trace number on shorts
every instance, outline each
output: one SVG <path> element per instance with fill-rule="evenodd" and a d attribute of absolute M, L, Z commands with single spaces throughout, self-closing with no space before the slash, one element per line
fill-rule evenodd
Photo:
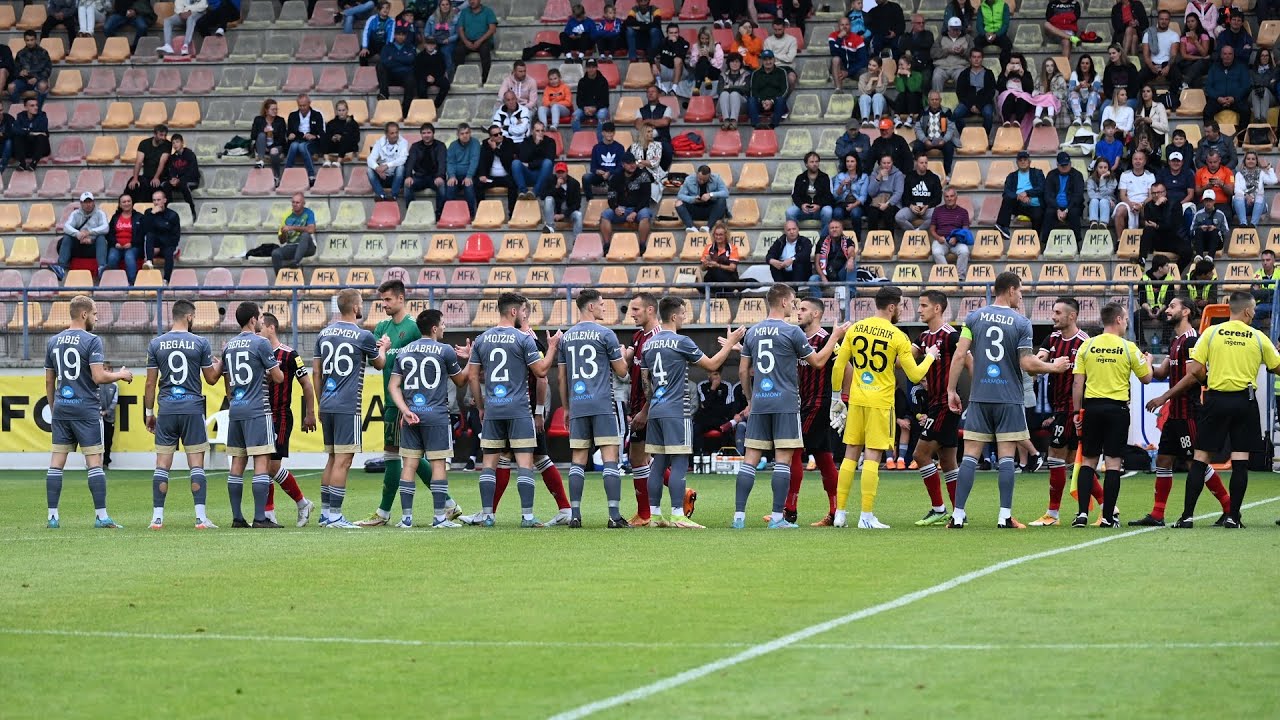
<path fill-rule="evenodd" d="M 986 341 L 985 353 L 989 362 L 997 363 L 1004 359 L 1005 354 L 1004 341 L 1004 333 L 1001 327 L 993 325 L 987 328 L 985 333 Z"/>
<path fill-rule="evenodd" d="M 1061 424 L 1055 423 L 1053 429 L 1054 440 L 1061 440 L 1065 432 L 1065 425 Z"/>
<path fill-rule="evenodd" d="M 931 417 L 925 417 L 920 423 L 922 430 L 927 431 L 931 430 L 935 422 L 935 419 Z"/>
<path fill-rule="evenodd" d="M 591 345 L 568 347 L 572 378 L 576 380 L 589 380 L 595 378 L 599 372 L 598 354 L 596 348 Z"/>
<path fill-rule="evenodd" d="M 510 374 L 507 368 L 508 354 L 505 349 L 499 348 L 495 348 L 491 351 L 488 359 L 490 363 L 496 363 L 490 373 L 490 380 L 493 382 L 509 382 Z"/>
<path fill-rule="evenodd" d="M 1180 436 L 1179 441 L 1180 445 L 1183 450 L 1187 450 L 1191 449 L 1192 445 L 1191 439 L 1188 435 Z"/>
<path fill-rule="evenodd" d="M 758 341 L 757 353 L 758 359 L 757 368 L 760 373 L 764 375 L 772 374 L 776 365 L 776 359 L 772 348 L 774 340 L 766 338 Z"/>
<path fill-rule="evenodd" d="M 185 385 L 189 376 L 189 367 L 187 359 L 184 354 L 175 352 L 168 355 L 167 361 L 169 373 L 169 382 L 173 385 Z"/>
<path fill-rule="evenodd" d="M 889 362 L 887 354 L 887 341 L 882 339 L 872 341 L 863 335 L 856 335 L 852 343 L 853 353 L 853 364 L 856 369 L 861 370 L 869 369 L 877 373 L 883 372 L 888 368 Z"/>
<path fill-rule="evenodd" d="M 231 382 L 232 386 L 241 386 L 248 385 L 252 379 L 252 368 L 249 362 L 249 355 L 248 351 L 239 351 L 228 354 L 227 359 L 227 369 Z"/>
<path fill-rule="evenodd" d="M 403 389 L 413 391 L 422 389 L 433 390 L 440 385 L 442 374 L 442 367 L 439 361 L 433 357 L 426 357 L 419 363 L 414 357 L 404 357 L 404 363 L 408 370 L 404 376 Z M 428 365 L 433 370 L 429 375 L 428 371 Z"/>
<path fill-rule="evenodd" d="M 325 376 L 335 375 L 339 377 L 348 377 L 354 372 L 354 346 L 349 343 L 343 343 L 335 344 L 328 340 L 321 342 L 322 372 Z"/>
<path fill-rule="evenodd" d="M 77 381 L 81 375 L 82 367 L 80 354 L 73 348 L 68 347 L 62 350 L 61 352 L 55 349 L 53 354 L 59 377 L 66 381 Z"/>

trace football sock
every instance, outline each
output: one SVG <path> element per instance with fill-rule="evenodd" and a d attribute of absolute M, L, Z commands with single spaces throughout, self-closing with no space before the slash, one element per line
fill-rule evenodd
<path fill-rule="evenodd" d="M 495 490 L 493 504 L 495 512 L 498 507 L 503 496 L 510 483 L 511 471 L 511 466 L 506 459 L 501 459 L 495 473 Z"/>
<path fill-rule="evenodd" d="M 1248 484 L 1248 460 L 1236 460 L 1231 461 L 1230 492 L 1230 516 L 1240 522 L 1241 516 L 1241 511 Z"/>
<path fill-rule="evenodd" d="M 963 510 L 973 486 L 978 465 L 978 458 L 966 455 L 960 463 L 957 479 L 955 495 L 953 501 L 953 508 L 961 511 L 958 522 L 963 523 L 965 516 Z"/>
<path fill-rule="evenodd" d="M 648 490 L 649 466 L 647 465 L 632 468 L 633 484 L 637 506 L 637 515 L 642 518 L 646 518 L 650 517 L 649 495 Z"/>
<path fill-rule="evenodd" d="M 735 512 L 745 513 L 746 505 L 750 494 L 754 484 L 756 473 L 756 467 L 744 461 L 740 465 L 736 478 L 735 507 Z"/>
<path fill-rule="evenodd" d="M 425 457 L 420 460 L 416 473 L 417 478 L 421 481 L 424 486 L 431 488 L 434 494 L 436 485 L 434 482 L 431 464 Z M 448 494 L 447 477 L 441 486 L 445 488 L 444 495 L 445 507 L 448 508 L 457 505 Z"/>
<path fill-rule="evenodd" d="M 953 507 L 955 506 L 956 494 L 956 486 L 959 473 L 959 468 L 944 471 L 943 475 L 950 501 Z"/>
<path fill-rule="evenodd" d="M 686 481 L 690 457 L 684 454 L 670 457 L 668 461 L 670 471 L 669 476 L 668 493 L 674 518 L 685 516 L 683 507 L 685 495 Z"/>
<path fill-rule="evenodd" d="M 1077 481 L 1078 488 L 1091 487 L 1096 480 L 1096 469 L 1083 464 L 1081 464 Z M 1091 498 L 1090 494 L 1083 492 L 1077 492 L 1078 513 L 1088 514 L 1091 506 Z"/>
<path fill-rule="evenodd" d="M 268 488 L 268 494 L 266 506 L 266 510 L 269 512 L 274 512 L 274 484 L 272 486 Z"/>
<path fill-rule="evenodd" d="M 1091 496 L 1098 504 L 1103 504 L 1105 497 L 1105 492 L 1101 482 L 1095 470 L 1092 487 Z"/>
<path fill-rule="evenodd" d="M 429 483 L 430 491 L 432 495 L 434 515 L 437 519 L 443 519 L 447 510 L 447 505 L 449 498 L 447 477 L 437 478 L 433 476 Z"/>
<path fill-rule="evenodd" d="M 63 481 L 63 469 L 50 467 L 46 473 L 46 485 L 47 507 L 50 511 L 51 517 L 56 517 L 57 508 L 59 507 Z"/>
<path fill-rule="evenodd" d="M 1061 506 L 1061 502 L 1067 482 L 1066 460 L 1050 456 L 1047 461 L 1047 465 L 1049 472 L 1049 500 L 1048 509 L 1055 518 Z"/>
<path fill-rule="evenodd" d="M 382 492 L 379 509 L 389 516 L 395 498 L 399 487 L 402 465 L 402 461 L 399 456 L 384 455 L 384 468 Z"/>
<path fill-rule="evenodd" d="M 878 490 L 880 462 L 867 459 L 863 464 L 861 475 L 861 512 L 866 513 L 873 513 Z"/>
<path fill-rule="evenodd" d="M 772 510 L 776 517 L 781 517 L 788 497 L 791 480 L 791 467 L 786 464 L 775 462 L 772 474 L 772 481 L 773 499 Z"/>
<path fill-rule="evenodd" d="M 603 484 L 608 506 L 609 518 L 616 520 L 621 518 L 620 509 L 621 477 L 617 461 L 604 462 L 603 473 Z"/>
<path fill-rule="evenodd" d="M 195 515 L 198 520 L 207 520 L 207 512 L 205 503 L 201 502 L 195 504 L 194 507 Z"/>
<path fill-rule="evenodd" d="M 169 476 L 169 470 L 164 468 L 155 468 L 153 472 L 153 507 L 163 510 L 167 493 Z"/>
<path fill-rule="evenodd" d="M 857 470 L 857 461 L 846 457 L 841 463 L 838 473 L 838 479 L 836 493 L 836 510 L 843 510 L 847 507 L 847 502 Z"/>
<path fill-rule="evenodd" d="M 797 510 L 799 490 L 803 481 L 804 471 L 805 464 L 802 451 L 795 451 L 792 456 L 792 460 L 789 467 L 789 476 L 790 480 L 784 504 L 784 509 L 793 512 Z"/>
<path fill-rule="evenodd" d="M 407 517 L 411 517 L 413 513 L 413 508 L 416 491 L 416 478 L 411 478 L 407 480 L 402 479 L 398 481 L 398 491 L 402 508 L 402 514 Z"/>
<path fill-rule="evenodd" d="M 335 519 L 343 517 L 342 507 L 345 497 L 346 487 L 330 486 L 330 500 L 331 504 L 330 511 L 330 517 Z"/>
<path fill-rule="evenodd" d="M 1221 476 L 1212 467 L 1208 467 L 1207 470 L 1205 485 L 1218 500 L 1224 513 L 1229 512 L 1231 507 L 1231 497 L 1223 483 Z"/>
<path fill-rule="evenodd" d="M 829 504 L 829 513 L 834 513 L 835 507 L 839 472 L 835 464 L 832 454 L 824 451 L 815 454 L 816 464 L 821 476 L 824 490 L 828 496 Z"/>
<path fill-rule="evenodd" d="M 1110 521 L 1114 513 L 1116 504 L 1120 490 L 1122 470 L 1108 468 L 1105 472 L 1104 497 L 1102 512 L 1102 518 L 1107 521 Z"/>
<path fill-rule="evenodd" d="M 535 497 L 535 489 L 533 471 L 532 467 L 519 467 L 517 470 L 517 488 L 520 499 L 521 505 L 522 516 L 526 519 L 533 517 Z"/>
<path fill-rule="evenodd" d="M 1173 482 L 1173 472 L 1171 467 L 1157 467 L 1154 494 L 1154 501 L 1151 516 L 1155 518 L 1163 520 Z"/>
<path fill-rule="evenodd" d="M 255 507 L 254 517 L 255 521 L 265 520 L 265 509 L 268 492 L 272 486 L 271 476 L 264 474 L 255 474 L 252 479 L 252 491 Z"/>
<path fill-rule="evenodd" d="M 195 467 L 190 469 L 190 481 L 194 503 L 197 507 L 201 507 L 206 504 L 207 492 L 207 486 L 204 467 Z M 204 518 L 203 514 L 197 513 L 197 517 Z"/>
<path fill-rule="evenodd" d="M 329 516 L 331 505 L 331 495 L 329 487 L 327 484 L 321 484 L 321 512 L 322 518 L 326 518 Z"/>
<path fill-rule="evenodd" d="M 540 473 L 544 484 L 548 491 L 553 495 L 560 511 L 570 509 L 571 505 L 562 476 L 558 468 L 549 457 L 543 456 L 535 461 L 534 469 Z"/>
<path fill-rule="evenodd" d="M 283 467 L 275 475 L 274 480 L 282 488 L 295 503 L 301 503 L 306 499 L 294 475 L 289 471 Z"/>
<path fill-rule="evenodd" d="M 650 518 L 655 511 L 660 515 L 661 500 L 663 495 L 665 470 L 668 462 L 668 457 L 664 455 L 652 455 L 649 463 L 648 490 L 647 494 Z"/>
<path fill-rule="evenodd" d="M 907 443 L 899 443 L 897 447 L 897 458 L 905 461 L 908 452 L 909 444 Z"/>
<path fill-rule="evenodd" d="M 937 465 L 933 461 L 919 468 L 921 477 L 930 499 L 931 506 L 935 509 L 943 505 L 941 478 Z"/>
<path fill-rule="evenodd" d="M 1185 489 L 1183 518 L 1190 518 L 1194 516 L 1196 504 L 1205 484 L 1205 478 L 1208 468 L 1207 464 L 1198 460 L 1193 460 L 1187 475 Z"/>
<path fill-rule="evenodd" d="M 107 479 L 105 471 L 102 467 L 90 467 L 87 472 L 88 484 L 95 509 L 98 510 L 105 510 L 106 506 L 107 487 L 106 483 Z"/>
<path fill-rule="evenodd" d="M 243 520 L 242 507 L 243 483 L 243 479 L 242 475 L 229 474 L 227 479 L 228 489 L 228 495 L 234 520 Z"/>
<path fill-rule="evenodd" d="M 577 519 L 581 519 L 581 501 L 585 486 L 585 468 L 581 465 L 576 463 L 571 465 L 569 472 L 569 499 L 573 518 Z"/>
<path fill-rule="evenodd" d="M 487 468 L 482 468 L 479 475 L 478 482 L 482 505 L 481 510 L 481 514 L 492 514 L 494 511 L 494 499 L 496 488 L 495 470 Z"/>

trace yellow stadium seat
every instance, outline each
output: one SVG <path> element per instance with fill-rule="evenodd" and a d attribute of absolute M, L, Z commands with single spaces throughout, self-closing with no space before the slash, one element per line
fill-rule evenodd
<path fill-rule="evenodd" d="M 548 297 L 554 292 L 555 274 L 554 269 L 548 266 L 533 266 L 528 269 L 522 287 L 530 296 Z"/>
<path fill-rule="evenodd" d="M 1260 257 L 1261 252 L 1260 243 L 1257 230 L 1253 228 L 1236 228 L 1232 232 L 1227 248 L 1227 257 L 1240 259 Z"/>
<path fill-rule="evenodd" d="M 704 304 L 700 319 L 702 323 L 720 326 L 729 325 L 732 316 L 728 300 L 723 298 L 712 298 Z"/>
<path fill-rule="evenodd" d="M 939 290 L 945 292 L 954 292 L 958 290 L 959 277 L 957 266 L 950 264 L 935 264 L 931 268 L 928 280 L 929 288 Z"/>
<path fill-rule="evenodd" d="M 17 21 L 17 30 L 41 30 L 43 24 L 47 19 L 47 9 L 45 5 L 40 3 L 32 3 L 24 6 L 20 16 Z"/>
<path fill-rule="evenodd" d="M 538 263 L 556 263 L 563 262 L 567 255 L 567 243 L 562 233 L 542 233 L 539 238 L 537 249 L 533 252 L 532 261 Z"/>
<path fill-rule="evenodd" d="M 1254 268 L 1249 262 L 1230 262 L 1223 276 L 1222 292 L 1243 291 L 1250 291 L 1252 287 L 1251 282 L 1254 278 Z"/>
<path fill-rule="evenodd" d="M 69 326 L 70 320 L 69 309 L 70 301 L 58 301 L 50 304 L 49 311 L 41 325 L 44 329 L 61 331 L 65 329 Z"/>
<path fill-rule="evenodd" d="M 1122 235 L 1119 242 L 1119 246 L 1116 251 L 1115 256 L 1122 259 L 1130 260 L 1138 257 L 1140 253 L 1141 229 L 1126 229 Z"/>
<path fill-rule="evenodd" d="M 1280 227 L 1272 227 L 1268 233 L 1263 249 L 1275 252 L 1280 253 Z"/>
<path fill-rule="evenodd" d="M 613 234 L 610 247 L 605 259 L 609 262 L 634 262 L 639 256 L 639 242 L 636 234 L 628 232 L 619 232 Z"/>
<path fill-rule="evenodd" d="M 957 149 L 957 153 L 961 155 L 978 156 L 986 155 L 989 147 L 987 132 L 981 125 L 965 127 L 961 134 L 962 147 Z"/>
<path fill-rule="evenodd" d="M 131 102 L 124 101 L 110 102 L 106 115 L 103 119 L 101 124 L 104 129 L 127 129 L 133 124 L 134 118 L 133 106 Z"/>
<path fill-rule="evenodd" d="M 760 222 L 760 211 L 755 198 L 740 198 L 733 198 L 732 217 L 728 223 L 729 227 L 738 228 L 755 228 Z"/>
<path fill-rule="evenodd" d="M 53 96 L 68 96 L 79 95 L 83 89 L 83 78 L 79 69 L 59 69 L 55 81 L 50 91 Z"/>
<path fill-rule="evenodd" d="M 292 305 L 289 301 L 273 300 L 268 300 L 263 303 L 261 309 L 264 314 L 272 314 L 277 318 L 281 325 L 282 329 L 291 328 L 293 320 L 292 313 Z M 364 312 L 366 319 L 376 319 L 376 313 L 372 312 Z"/>
<path fill-rule="evenodd" d="M 982 180 L 981 169 L 976 161 L 957 161 L 953 167 L 953 171 L 949 184 L 958 190 L 966 190 L 977 189 L 980 185 Z"/>
<path fill-rule="evenodd" d="M 763 192 L 769 187 L 769 175 L 767 167 L 761 162 L 748 162 L 743 164 L 740 173 L 735 189 L 741 192 Z"/>
<path fill-rule="evenodd" d="M 64 58 L 65 62 L 73 64 L 84 64 L 91 63 L 97 58 L 97 52 L 96 39 L 92 37 L 78 37 L 72 42 L 70 51 Z"/>
<path fill-rule="evenodd" d="M 656 294 L 665 293 L 668 285 L 666 269 L 660 265 L 643 265 L 638 269 L 635 283 L 636 287 Z"/>
<path fill-rule="evenodd" d="M 106 37 L 101 53 L 98 58 L 100 63 L 109 63 L 114 64 L 127 62 L 132 56 L 128 40 L 125 36 Z"/>
<path fill-rule="evenodd" d="M 1143 274 L 1142 268 L 1132 263 L 1125 262 L 1114 264 L 1112 278 L 1113 282 L 1123 284 L 1131 284 L 1135 285 L 1140 282 Z"/>
<path fill-rule="evenodd" d="M 6 265 L 27 265 L 34 264 L 39 260 L 40 250 L 37 239 L 32 236 L 19 236 L 14 238 L 13 245 L 6 260 Z M 16 223 L 11 227 L 5 227 L 5 221 L 0 218 L 0 229 L 7 230 L 16 230 Z M 4 215 L 3 207 L 12 207 L 15 214 L 19 211 L 17 206 L 0 206 L 0 217 Z"/>
<path fill-rule="evenodd" d="M 88 164 L 111 164 L 115 162 L 119 155 L 119 146 L 115 136 L 107 135 L 101 135 L 94 138 L 93 144 L 86 160 Z"/>
<path fill-rule="evenodd" d="M 423 259 L 425 263 L 446 264 L 455 262 L 458 254 L 457 238 L 452 234 L 432 234 L 427 252 Z"/>
<path fill-rule="evenodd" d="M 164 287 L 164 280 L 162 271 L 157 268 L 143 268 L 138 270 L 133 287 L 129 294 L 130 297 L 155 297 L 157 291 Z"/>
<path fill-rule="evenodd" d="M 472 321 L 474 326 L 484 328 L 491 327 L 497 324 L 500 319 L 497 309 L 497 299 L 482 299 L 477 303 L 476 312 Z"/>
<path fill-rule="evenodd" d="M 989 284 L 993 283 L 996 277 L 996 273 L 993 265 L 986 263 L 974 263 L 969 266 L 966 279 L 967 283 L 978 283 Z M 957 317 L 963 318 L 963 314 L 957 314 Z"/>
<path fill-rule="evenodd" d="M 210 332 L 215 330 L 222 321 L 222 316 L 219 312 L 218 304 L 213 301 L 201 300 L 195 302 L 195 312 L 192 330 L 196 332 Z"/>
<path fill-rule="evenodd" d="M 135 120 L 136 127 L 147 129 L 153 128 L 155 125 L 167 123 L 169 114 L 164 102 L 160 101 L 149 101 L 144 103 Z"/>
<path fill-rule="evenodd" d="M 308 297 L 325 298 L 334 295 L 341 289 L 338 269 L 329 267 L 322 267 L 316 269 L 313 273 L 309 284 L 307 293 Z"/>
<path fill-rule="evenodd" d="M 995 138 L 992 147 L 992 153 L 998 155 L 1013 155 L 1024 149 L 1024 141 L 1021 128 L 1017 127 L 1001 127 L 996 130 Z"/>
<path fill-rule="evenodd" d="M 752 249 L 751 242 L 747 234 L 741 231 L 730 232 L 729 242 L 738 249 L 739 258 L 744 260 L 752 256 Z M 766 249 L 762 243 L 762 252 Z"/>
<path fill-rule="evenodd" d="M 315 332 L 323 329 L 327 321 L 327 314 L 324 303 L 313 300 L 302 301 L 299 306 L 297 322 L 299 330 L 306 332 Z"/>
<path fill-rule="evenodd" d="M 1033 229 L 1014 229 L 1007 257 L 1012 260 L 1033 260 L 1038 258 L 1040 254 L 1040 241 L 1037 231 Z"/>
<path fill-rule="evenodd" d="M 501 228 L 505 221 L 505 215 L 504 202 L 500 200 L 481 200 L 478 204 L 475 217 L 470 225 L 474 228 L 483 229 L 494 229 Z"/>
<path fill-rule="evenodd" d="M 1017 274 L 1024 284 L 1031 285 L 1034 280 L 1033 273 L 1030 265 L 1026 263 L 1010 263 L 1005 266 L 1005 271 Z"/>
<path fill-rule="evenodd" d="M 701 297 L 705 295 L 699 285 L 699 266 L 678 266 L 675 270 L 668 293 L 674 295 L 684 297 Z"/>
<path fill-rule="evenodd" d="M 860 257 L 869 261 L 889 261 L 893 259 L 895 250 L 892 232 L 881 230 L 866 232 L 865 246 Z"/>
<path fill-rule="evenodd" d="M 41 303 L 33 301 L 26 303 L 27 311 L 27 317 L 25 321 L 29 327 L 39 327 L 43 326 L 43 313 Z M 8 329 L 12 332 L 21 333 L 24 325 L 24 318 L 20 307 L 15 307 L 13 315 L 10 319 L 8 325 Z"/>
<path fill-rule="evenodd" d="M 33 203 L 29 208 L 26 219 L 22 225 L 22 230 L 29 232 L 46 232 L 54 229 L 56 221 L 54 207 L 49 203 Z"/>
<path fill-rule="evenodd" d="M 931 253 L 931 242 L 925 229 L 905 232 L 898 253 L 898 260 L 918 261 L 928 259 Z"/>
<path fill-rule="evenodd" d="M 654 83 L 654 77 L 651 69 L 648 63 L 642 62 L 629 63 L 623 85 L 624 89 L 642 89 Z M 618 118 L 620 122 L 623 119 Z"/>
<path fill-rule="evenodd" d="M 665 197 L 660 200 L 659 207 L 652 221 L 652 227 L 656 228 L 672 230 L 682 228 L 683 224 L 678 217 L 675 204 L 676 200 L 674 197 Z"/>
<path fill-rule="evenodd" d="M 120 156 L 121 162 L 132 165 L 136 158 L 138 147 L 142 141 L 150 139 L 151 135 L 133 135 L 128 137 L 125 145 L 121 151 Z"/>
<path fill-rule="evenodd" d="M 14 8 L 8 4 L 0 8 L 0 29 L 7 30 L 13 28 L 17 21 Z"/>
<path fill-rule="evenodd" d="M 623 294 L 627 293 L 631 283 L 626 265 L 614 264 L 616 265 L 607 265 L 602 269 L 596 284 L 602 293 Z"/>
<path fill-rule="evenodd" d="M 514 268 L 507 266 L 497 266 L 490 268 L 484 290 L 485 295 L 494 296 L 515 287 L 517 282 Z M 477 327 L 487 327 L 479 323 Z M 496 319 L 496 306 L 495 308 L 495 321 Z"/>
<path fill-rule="evenodd" d="M 503 237 L 497 249 L 495 261 L 507 263 L 522 263 L 527 262 L 530 256 L 530 250 L 527 236 L 523 233 L 507 233 Z"/>
<path fill-rule="evenodd" d="M 291 298 L 293 289 L 305 287 L 305 282 L 301 268 L 282 268 L 276 275 L 275 280 L 273 284 L 275 289 L 271 293 L 271 297 L 282 298 Z"/>
<path fill-rule="evenodd" d="M 734 320 L 734 324 L 739 326 L 748 325 L 752 325 L 762 321 L 767 317 L 767 312 L 763 298 L 757 297 L 745 297 L 740 300 Z"/>
<path fill-rule="evenodd" d="M 93 279 L 93 275 L 89 270 L 83 269 L 70 269 L 67 273 L 63 281 L 63 287 L 74 288 L 92 288 L 95 284 Z M 63 291 L 58 294 L 63 297 L 72 297 L 80 293 L 76 291 Z"/>
<path fill-rule="evenodd" d="M 700 261 L 704 250 L 709 243 L 710 239 L 709 234 L 703 233 L 686 233 L 683 246 L 679 255 L 679 260 L 683 262 L 696 262 Z"/>
<path fill-rule="evenodd" d="M 370 286 L 378 284 L 372 269 L 365 267 L 355 267 L 347 270 L 344 285 L 349 286 Z"/>
<path fill-rule="evenodd" d="M 1067 291 L 1067 284 L 1071 280 L 1067 265 L 1063 263 L 1046 263 L 1041 266 L 1039 276 L 1035 288 L 1036 292 L 1049 293 L 1059 293 Z"/>
<path fill-rule="evenodd" d="M 1203 114 L 1206 103 L 1206 99 L 1203 88 L 1187 88 L 1181 92 L 1179 107 L 1174 111 L 1174 115 L 1180 117 L 1191 117 L 1200 118 Z"/>
<path fill-rule="evenodd" d="M 998 231 L 988 229 L 975 231 L 975 242 L 971 252 L 971 260 L 1000 260 L 1004 254 L 1004 240 Z"/>
<path fill-rule="evenodd" d="M 644 253 L 644 261 L 649 262 L 669 262 L 675 259 L 677 252 L 677 246 L 674 234 L 669 232 L 655 232 L 650 234 L 647 247 Z"/>
<path fill-rule="evenodd" d="M 602 214 L 608 207 L 607 200 L 600 198 L 593 198 L 587 202 L 586 208 L 584 212 L 584 227 L 595 228 L 600 226 Z"/>
<path fill-rule="evenodd" d="M 566 326 L 577 322 L 578 316 L 576 305 L 568 304 L 562 298 L 554 301 L 548 320 L 548 324 L 552 326 Z"/>
<path fill-rule="evenodd" d="M 994 159 L 989 162 L 983 185 L 985 188 L 993 190 L 1002 190 L 1007 176 L 1014 171 L 1015 166 L 1014 161 Z"/>
<path fill-rule="evenodd" d="M 919 265 L 912 263 L 899 263 L 895 267 L 891 282 L 907 292 L 916 292 L 920 290 L 923 280 L 921 270 Z"/>
<path fill-rule="evenodd" d="M 426 98 L 417 98 L 411 103 L 408 114 L 405 118 L 405 125 L 411 128 L 415 128 L 425 123 L 435 123 L 437 118 L 437 109 L 433 100 Z"/>
<path fill-rule="evenodd" d="M 1100 293 L 1105 290 L 1106 270 L 1102 263 L 1081 263 L 1077 266 L 1075 278 L 1077 285 L 1072 289 L 1074 293 Z"/>
<path fill-rule="evenodd" d="M 167 124 L 170 128 L 185 129 L 194 128 L 199 125 L 201 117 L 200 104 L 195 101 L 181 101 L 176 103 L 174 110 Z"/>
<path fill-rule="evenodd" d="M 384 127 L 387 123 L 394 122 L 399 123 L 403 118 L 400 100 L 388 99 L 377 101 L 373 115 L 371 119 L 371 124 L 375 127 L 380 128 Z"/>
<path fill-rule="evenodd" d="M 517 201 L 511 217 L 507 224 L 513 229 L 527 230 L 540 228 L 543 224 L 540 202 L 533 199 L 522 199 Z"/>
<path fill-rule="evenodd" d="M 1101 228 L 1096 228 L 1086 231 L 1079 254 L 1081 259 L 1102 259 L 1111 258 L 1114 253 L 1115 243 L 1109 229 Z"/>

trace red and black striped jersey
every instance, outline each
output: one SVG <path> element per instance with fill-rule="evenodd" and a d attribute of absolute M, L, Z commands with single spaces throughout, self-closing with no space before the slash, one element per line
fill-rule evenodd
<path fill-rule="evenodd" d="M 933 408 L 947 405 L 947 390 L 950 368 L 959 337 L 959 333 L 949 323 L 945 323 L 936 330 L 926 330 L 919 337 L 916 344 L 923 350 L 934 345 L 939 349 L 939 356 L 933 363 L 927 372 L 925 380 L 926 392 L 926 408 Z"/>
<path fill-rule="evenodd" d="M 530 409 L 533 414 L 537 415 L 537 388 L 539 379 L 530 369 L 527 373 L 527 383 L 530 405 Z M 546 341 L 530 328 L 521 328 L 522 332 L 532 337 L 539 350 L 544 356 L 547 352 L 548 348 Z"/>
<path fill-rule="evenodd" d="M 634 334 L 632 340 L 632 347 L 634 354 L 629 368 L 630 384 L 629 412 L 633 415 L 637 414 L 646 404 L 648 399 L 645 395 L 642 378 L 642 371 L 640 363 L 644 344 L 657 333 L 658 325 L 651 330 L 638 329 Z"/>
<path fill-rule="evenodd" d="M 1069 370 L 1073 368 L 1078 350 L 1084 341 L 1090 337 L 1079 328 L 1074 335 L 1064 336 L 1061 331 L 1053 331 L 1040 347 L 1048 352 L 1047 361 L 1052 361 L 1060 356 L 1070 358 Z M 1064 373 L 1049 375 L 1048 386 L 1050 405 L 1054 413 L 1073 413 L 1073 397 L 1074 375 L 1069 371 Z"/>
<path fill-rule="evenodd" d="M 309 374 L 309 369 L 303 361 L 297 351 L 286 345 L 282 344 L 274 349 L 274 356 L 285 376 L 285 381 L 277 384 L 269 384 L 268 393 L 273 423 L 278 426 L 283 425 L 291 414 L 292 394 L 295 379 L 300 384 L 303 378 Z"/>
<path fill-rule="evenodd" d="M 1168 360 L 1169 366 L 1168 381 L 1171 388 L 1186 376 L 1187 365 L 1191 358 L 1191 352 L 1197 341 L 1198 333 L 1194 327 L 1173 339 L 1169 347 Z M 1169 418 L 1178 419 L 1194 419 L 1196 410 L 1200 403 L 1200 392 L 1198 388 L 1182 394 L 1170 401 Z"/>
<path fill-rule="evenodd" d="M 831 389 L 831 374 L 834 363 L 834 356 L 822 367 L 813 367 L 804 361 L 798 362 L 798 385 L 802 422 L 807 430 L 814 419 L 824 422 L 830 412 Z M 814 334 L 806 336 L 808 343 L 816 351 L 821 350 L 827 342 L 830 334 L 826 329 L 820 327 Z"/>

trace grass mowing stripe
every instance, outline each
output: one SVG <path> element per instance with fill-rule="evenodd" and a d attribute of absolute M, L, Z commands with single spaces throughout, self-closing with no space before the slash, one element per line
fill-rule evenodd
<path fill-rule="evenodd" d="M 797 644 L 822 633 L 905 606 L 1010 568 L 1038 560 L 1081 550 L 1163 529 L 1165 527 L 1145 527 L 1076 544 L 1030 554 L 1003 561 L 960 575 L 936 585 L 903 595 L 886 602 L 816 624 L 765 643 L 754 645 L 737 654 L 687 670 L 641 687 L 552 715 L 550 720 L 575 720 L 634 701 L 638 701 L 689 683 L 711 674 Z M 1244 505 L 1242 509 L 1248 509 L 1280 500 L 1280 495 Z M 1192 518 L 1198 520 L 1214 517 L 1221 513 L 1209 513 Z"/>

